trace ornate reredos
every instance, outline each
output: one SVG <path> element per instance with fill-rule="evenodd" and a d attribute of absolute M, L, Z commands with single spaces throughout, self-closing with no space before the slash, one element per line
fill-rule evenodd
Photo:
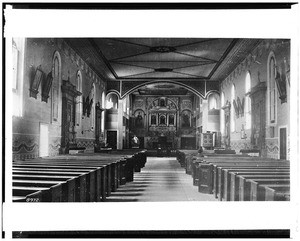
<path fill-rule="evenodd" d="M 147 102 L 148 106 L 148 110 L 151 111 L 168 110 L 177 111 L 178 109 L 178 98 L 160 97 L 156 98 L 149 98 Z"/>

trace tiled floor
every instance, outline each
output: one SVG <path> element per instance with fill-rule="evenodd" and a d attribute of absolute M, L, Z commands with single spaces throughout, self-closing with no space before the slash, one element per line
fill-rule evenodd
<path fill-rule="evenodd" d="M 192 186 L 192 176 L 185 174 L 185 169 L 181 167 L 176 158 L 156 157 L 147 157 L 147 163 L 140 173 L 135 173 L 133 182 L 119 187 L 117 191 L 111 194 L 111 196 L 107 198 L 107 201 L 115 202 L 154 201 L 217 201 L 212 195 L 199 193 L 196 186 Z"/>

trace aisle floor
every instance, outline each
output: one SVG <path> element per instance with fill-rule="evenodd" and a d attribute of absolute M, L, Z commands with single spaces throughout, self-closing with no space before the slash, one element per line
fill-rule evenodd
<path fill-rule="evenodd" d="M 138 173 L 134 173 L 134 181 L 125 185 L 119 187 L 117 191 L 112 193 L 107 199 L 108 202 L 132 202 L 143 201 L 147 202 L 152 201 L 217 201 L 212 194 L 203 194 L 198 192 L 198 188 L 192 184 L 192 176 L 185 174 L 185 169 L 181 167 L 176 158 L 158 157 L 148 157 L 145 167 Z"/>

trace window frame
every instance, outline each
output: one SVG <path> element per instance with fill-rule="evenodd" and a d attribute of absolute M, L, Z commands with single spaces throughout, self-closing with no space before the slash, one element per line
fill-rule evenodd
<path fill-rule="evenodd" d="M 235 112 L 233 102 L 235 100 L 236 96 L 236 88 L 234 82 L 231 87 L 231 97 L 230 95 L 231 100 L 230 103 L 231 101 L 230 117 L 230 131 L 232 132 L 236 132 L 236 123 Z"/>
<path fill-rule="evenodd" d="M 272 126 L 277 124 L 277 88 L 275 79 L 276 73 L 276 60 L 275 56 L 273 52 L 271 52 L 268 59 L 268 64 L 267 68 L 268 78 L 267 87 L 268 93 L 267 98 L 268 96 L 267 104 L 268 102 L 268 124 Z M 273 76 L 272 73 L 272 66 L 274 67 L 273 70 Z M 272 111 L 273 109 L 273 113 Z"/>
<path fill-rule="evenodd" d="M 249 95 L 247 95 L 251 90 L 251 75 L 249 71 L 248 70 L 245 79 L 245 129 L 249 130 L 250 129 L 251 129 L 252 122 L 251 109 L 251 99 Z"/>

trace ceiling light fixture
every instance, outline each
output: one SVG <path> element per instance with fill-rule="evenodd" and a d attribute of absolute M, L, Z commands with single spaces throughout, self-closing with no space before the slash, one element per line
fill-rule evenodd
<path fill-rule="evenodd" d="M 153 46 L 155 47 L 150 47 L 150 51 L 152 52 L 165 53 L 173 52 L 177 49 L 175 47 L 165 46 Z"/>
<path fill-rule="evenodd" d="M 174 70 L 170 68 L 158 68 L 153 70 L 156 72 L 171 72 Z"/>

